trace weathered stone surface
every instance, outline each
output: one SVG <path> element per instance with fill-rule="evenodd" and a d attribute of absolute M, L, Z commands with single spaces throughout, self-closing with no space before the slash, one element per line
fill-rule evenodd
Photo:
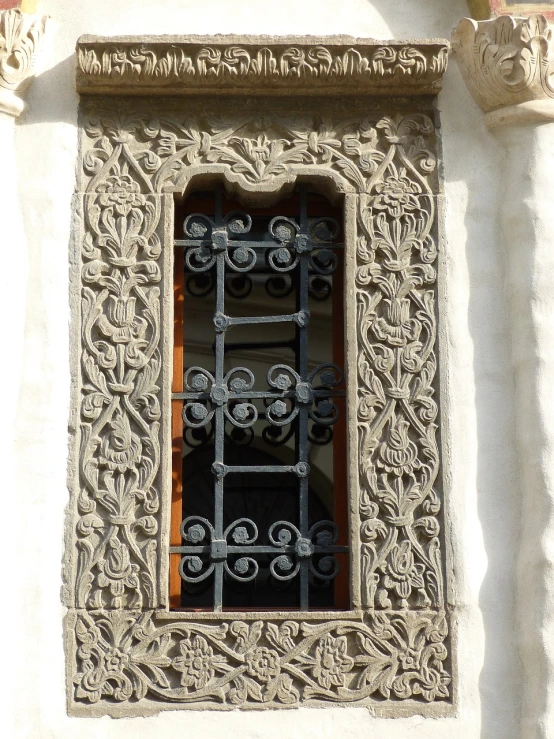
<path fill-rule="evenodd" d="M 73 678 L 77 714 L 81 703 L 89 704 L 93 710 L 106 699 L 101 711 L 118 715 L 123 704 L 145 698 L 182 704 L 189 708 L 281 708 L 300 704 L 315 705 L 340 702 L 355 704 L 369 697 L 396 701 L 421 700 L 421 706 L 449 698 L 451 678 L 444 664 L 448 656 L 445 644 L 448 628 L 444 613 L 434 611 L 374 612 L 364 620 L 303 621 L 279 619 L 216 623 L 172 622 L 157 621 L 151 612 L 116 611 L 107 612 L 76 612 L 72 618 L 77 650 L 77 671 Z"/>
<path fill-rule="evenodd" d="M 404 42 L 400 41 L 381 41 L 348 37 L 238 37 L 234 36 L 190 37 L 120 37 L 108 38 L 83 36 L 78 40 L 76 89 L 83 94 L 206 94 L 307 95 L 330 94 L 350 95 L 373 94 L 434 94 L 440 90 L 442 76 L 446 68 L 449 46 L 445 40 Z"/>
<path fill-rule="evenodd" d="M 505 125 L 513 120 L 521 122 L 554 120 L 554 64 L 552 31 L 543 15 L 533 15 L 528 18 L 507 16 L 502 16 L 493 20 L 477 22 L 466 18 L 460 22 L 452 37 L 452 45 L 459 61 L 462 74 L 475 101 L 487 114 L 487 123 L 491 126 Z"/>

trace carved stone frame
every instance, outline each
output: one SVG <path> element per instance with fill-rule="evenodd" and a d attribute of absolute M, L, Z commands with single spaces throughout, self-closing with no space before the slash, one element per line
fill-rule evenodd
<path fill-rule="evenodd" d="M 312 39 L 227 37 L 84 39 L 78 42 L 77 86 L 82 95 L 80 152 L 75 209 L 72 296 L 73 415 L 64 597 L 69 713 L 77 716 L 142 716 L 173 708 L 282 708 L 299 706 L 364 705 L 377 715 L 451 715 L 454 705 L 453 665 L 444 528 L 438 405 L 437 300 L 441 270 L 441 199 L 437 160 L 438 117 L 433 103 L 446 65 L 448 42 L 380 42 L 339 37 Z M 346 612 L 178 613 L 168 611 L 169 518 L 171 494 L 170 394 L 172 343 L 173 194 L 222 177 L 228 190 L 250 203 L 274 201 L 303 178 L 344 204 L 349 480 L 352 609 Z"/>

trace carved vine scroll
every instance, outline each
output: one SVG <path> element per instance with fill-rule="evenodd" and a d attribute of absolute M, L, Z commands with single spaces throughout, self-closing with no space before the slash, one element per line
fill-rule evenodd
<path fill-rule="evenodd" d="M 212 107 L 206 100 L 90 99 L 83 104 L 80 185 L 83 213 L 78 273 L 81 284 L 79 362 L 80 429 L 76 451 L 78 474 L 73 529 L 77 558 L 68 553 L 68 659 L 71 685 L 70 710 L 74 715 L 134 715 L 180 704 L 197 708 L 317 705 L 338 703 L 371 705 L 375 711 L 390 716 L 401 703 L 403 711 L 445 713 L 452 701 L 449 613 L 446 607 L 437 385 L 437 334 L 438 184 L 435 113 L 426 100 L 386 102 L 296 101 L 285 108 L 276 101 L 248 99 Z M 167 193 L 182 192 L 196 175 L 223 178 L 235 191 L 276 193 L 292 186 L 299 175 L 327 182 L 353 205 L 357 216 L 345 233 L 353 305 L 347 308 L 356 324 L 356 365 L 351 375 L 351 427 L 358 444 L 352 455 L 359 482 L 351 488 L 352 584 L 353 611 L 324 614 L 249 614 L 242 619 L 170 613 L 166 609 L 167 514 L 170 492 L 165 476 L 168 372 L 163 359 L 169 336 L 172 230 Z"/>

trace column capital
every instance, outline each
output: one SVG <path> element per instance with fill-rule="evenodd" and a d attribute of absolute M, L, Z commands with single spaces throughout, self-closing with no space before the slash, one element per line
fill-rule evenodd
<path fill-rule="evenodd" d="M 20 115 L 24 108 L 24 103 L 20 96 L 23 91 L 30 85 L 34 77 L 36 54 L 45 30 L 47 17 L 39 17 L 22 13 L 18 8 L 4 11 L 0 11 L 0 112 L 16 117 Z"/>
<path fill-rule="evenodd" d="M 453 33 L 452 43 L 462 74 L 473 98 L 486 114 L 485 119 L 490 127 L 529 122 L 554 122 L 554 41 L 552 30 L 544 16 L 539 14 L 526 17 L 502 16 L 489 20 L 477 21 L 467 18 L 462 19 Z"/>

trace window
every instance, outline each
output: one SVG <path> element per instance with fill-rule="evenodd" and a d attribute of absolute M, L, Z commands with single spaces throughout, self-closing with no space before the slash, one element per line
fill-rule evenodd
<path fill-rule="evenodd" d="M 302 185 L 295 196 L 271 208 L 246 210 L 225 198 L 223 188 L 187 198 L 175 222 L 183 231 L 175 241 L 175 316 L 173 417 L 174 439 L 174 487 L 170 578 L 172 603 L 176 608 L 227 610 L 300 610 L 348 607 L 348 530 L 340 530 L 337 520 L 346 525 L 343 291 L 342 213 Z"/>
<path fill-rule="evenodd" d="M 65 603 L 69 708 L 72 715 L 134 716 L 169 708 L 275 708 L 291 705 L 366 705 L 376 715 L 452 715 L 452 653 L 444 531 L 437 314 L 440 279 L 441 211 L 435 95 L 447 62 L 447 42 L 346 42 L 342 36 L 313 46 L 300 39 L 242 39 L 84 39 L 78 43 L 77 89 L 83 94 L 72 279 L 74 285 L 72 498 L 67 538 Z"/>

